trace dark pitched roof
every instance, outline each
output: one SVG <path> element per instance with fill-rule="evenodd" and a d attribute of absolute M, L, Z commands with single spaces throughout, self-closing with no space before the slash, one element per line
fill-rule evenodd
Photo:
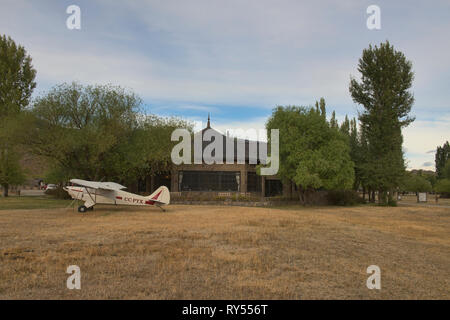
<path fill-rule="evenodd" d="M 249 140 L 226 136 L 218 131 L 210 127 L 210 121 L 208 115 L 208 123 L 207 127 L 200 131 L 194 134 L 194 139 L 200 135 L 201 135 L 202 145 L 202 155 L 203 155 L 205 148 L 209 145 L 214 141 L 215 137 L 222 139 L 223 153 L 223 163 L 226 163 L 227 149 L 228 146 L 232 146 L 232 150 L 234 157 L 234 162 L 237 162 L 238 158 L 237 155 L 238 147 L 239 145 L 239 150 L 243 144 L 245 151 L 245 163 L 249 163 L 250 161 L 253 163 L 261 163 L 261 160 L 266 160 L 267 156 L 267 151 L 265 151 L 263 156 L 260 159 L 259 152 L 262 147 L 262 151 L 267 150 L 267 143 L 265 142 Z M 210 141 L 203 141 L 203 137 L 208 130 L 208 135 L 212 137 Z M 194 152 L 194 141 L 192 141 L 192 152 Z M 212 155 L 214 156 L 214 152 Z"/>

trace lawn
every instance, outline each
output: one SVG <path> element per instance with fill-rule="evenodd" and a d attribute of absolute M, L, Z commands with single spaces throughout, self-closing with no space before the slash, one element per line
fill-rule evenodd
<path fill-rule="evenodd" d="M 436 199 L 434 194 L 428 194 L 427 197 L 427 202 L 423 202 L 419 204 L 424 205 L 433 205 L 446 206 L 450 206 L 450 198 L 438 198 L 438 202 L 436 202 Z M 399 199 L 398 204 L 417 204 L 417 196 L 413 195 L 402 195 L 400 201 Z"/>
<path fill-rule="evenodd" d="M 27 209 L 64 208 L 71 204 L 72 200 L 63 200 L 55 199 L 51 197 L 33 197 L 21 196 L 23 197 L 15 196 L 10 196 L 8 197 L 0 197 L 0 210 L 23 209 Z"/>
<path fill-rule="evenodd" d="M 156 208 L 126 208 L 101 206 L 84 215 L 69 209 L 0 210 L 0 299 L 52 299 L 354 299 L 450 299 L 450 208 L 404 207 L 389 208 L 372 206 L 345 208 L 330 207 L 314 208 L 261 208 L 173 205 L 164 213 Z M 65 269 L 70 265 L 78 265 L 81 269 L 81 290 L 67 290 Z M 377 264 L 381 270 L 381 290 L 368 290 L 366 267 Z M 58 202 L 64 208 L 67 202 Z"/>

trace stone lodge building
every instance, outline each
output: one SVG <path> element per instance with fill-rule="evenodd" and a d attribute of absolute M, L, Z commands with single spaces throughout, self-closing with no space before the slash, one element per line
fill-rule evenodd
<path fill-rule="evenodd" d="M 149 177 L 144 181 L 139 181 L 137 189 L 138 192 L 151 192 L 161 185 L 167 186 L 172 194 L 179 196 L 185 194 L 195 195 L 224 196 L 231 196 L 237 193 L 241 195 L 251 195 L 261 197 L 270 197 L 282 195 L 289 196 L 293 191 L 293 184 L 284 185 L 277 176 L 259 176 L 256 172 L 256 166 L 260 163 L 258 159 L 252 159 L 252 154 L 249 150 L 251 142 L 255 144 L 257 148 L 257 155 L 262 145 L 267 146 L 265 142 L 258 142 L 229 137 L 222 134 L 211 128 L 209 115 L 208 118 L 207 127 L 194 135 L 201 135 L 202 147 L 202 155 L 205 147 L 209 145 L 212 141 L 203 141 L 202 137 L 206 130 L 212 130 L 223 139 L 223 164 L 205 164 L 202 158 L 202 164 L 190 164 L 172 165 L 171 171 L 159 176 Z M 244 163 L 239 163 L 237 155 L 238 144 L 245 145 L 245 159 Z M 226 163 L 227 146 L 233 146 L 234 163 Z M 191 141 L 192 145 L 192 153 L 194 150 L 194 141 Z"/>

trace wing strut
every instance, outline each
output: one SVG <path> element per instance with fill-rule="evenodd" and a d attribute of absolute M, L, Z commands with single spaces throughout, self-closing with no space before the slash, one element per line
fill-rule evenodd
<path fill-rule="evenodd" d="M 94 194 L 95 198 L 93 198 L 91 193 L 89 192 L 88 188 L 85 188 L 85 189 L 89 196 L 92 202 L 92 205 L 87 208 L 93 207 L 96 203 L 96 193 Z M 86 205 L 86 202 L 85 203 Z"/>

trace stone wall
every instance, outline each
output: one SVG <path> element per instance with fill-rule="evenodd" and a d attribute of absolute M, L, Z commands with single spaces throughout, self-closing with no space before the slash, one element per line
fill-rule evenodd
<path fill-rule="evenodd" d="M 284 196 L 270 197 L 262 197 L 260 193 L 238 192 L 198 192 L 190 191 L 188 192 L 171 192 L 171 203 L 176 204 L 193 204 L 216 205 L 227 205 L 250 206 L 265 206 L 288 205 L 297 205 L 302 204 L 298 199 Z M 328 205 L 327 195 L 327 191 L 316 191 L 308 195 L 308 201 L 305 205 Z"/>

